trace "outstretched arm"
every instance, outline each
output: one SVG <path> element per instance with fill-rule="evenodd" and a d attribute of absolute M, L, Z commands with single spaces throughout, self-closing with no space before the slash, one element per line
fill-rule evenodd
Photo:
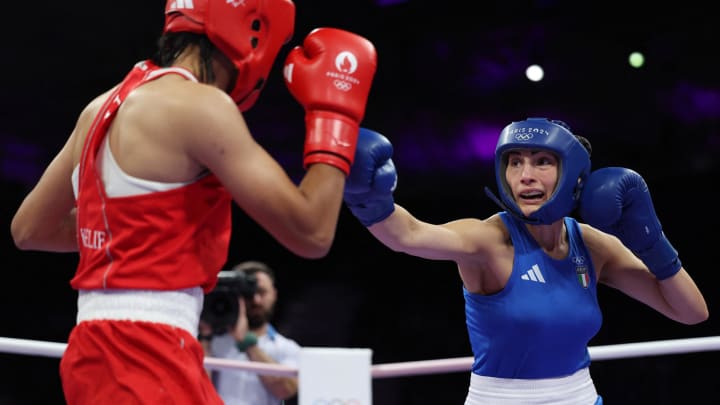
<path fill-rule="evenodd" d="M 351 211 L 376 238 L 392 250 L 428 259 L 462 262 L 464 257 L 478 252 L 481 247 L 479 242 L 487 239 L 481 235 L 473 236 L 491 229 L 485 222 L 475 219 L 463 219 L 437 225 L 428 223 L 418 219 L 402 206 L 395 204 L 393 194 L 397 181 L 397 175 L 392 158 L 393 146 L 386 137 L 372 130 L 361 128 L 358 139 L 358 144 L 354 163 L 346 183 L 344 199 Z"/>
<path fill-rule="evenodd" d="M 465 257 L 480 253 L 479 250 L 482 246 L 476 241 L 482 240 L 482 236 L 472 237 L 475 233 L 480 234 L 485 230 L 489 230 L 488 224 L 480 220 L 468 218 L 437 225 L 424 222 L 416 218 L 404 208 L 396 204 L 393 214 L 383 221 L 368 227 L 369 231 L 380 241 L 392 250 L 432 260 L 451 260 L 462 264 Z"/>

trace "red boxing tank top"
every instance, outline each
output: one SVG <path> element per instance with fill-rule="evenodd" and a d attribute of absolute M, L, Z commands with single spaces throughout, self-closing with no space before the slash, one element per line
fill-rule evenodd
<path fill-rule="evenodd" d="M 146 60 L 137 64 L 103 105 L 95 119 L 85 141 L 79 169 L 79 184 L 77 200 L 77 232 L 80 260 L 75 274 L 70 283 L 74 289 L 127 289 L 174 290 L 201 286 L 207 294 L 215 285 L 218 273 L 226 261 L 231 231 L 231 196 L 214 175 L 209 174 L 190 184 L 170 190 L 126 197 L 107 197 L 96 160 L 99 149 L 120 106 L 130 92 L 139 86 L 162 75 L 177 72 L 167 71 L 150 75 L 159 68 Z"/>

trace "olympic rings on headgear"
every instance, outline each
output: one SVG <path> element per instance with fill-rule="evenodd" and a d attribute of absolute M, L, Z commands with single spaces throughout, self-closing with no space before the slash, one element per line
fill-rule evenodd
<path fill-rule="evenodd" d="M 549 224 L 569 214 L 577 206 L 582 188 L 591 168 L 590 156 L 588 151 L 563 121 L 551 121 L 545 118 L 529 118 L 525 121 L 513 122 L 504 128 L 497 143 L 495 155 L 495 172 L 498 189 L 504 208 L 512 214 L 526 222 L 538 224 Z M 524 215 L 517 205 L 505 177 L 505 172 L 507 165 L 506 155 L 509 150 L 527 148 L 548 150 L 556 154 L 559 159 L 559 171 L 557 185 L 550 199 L 536 211 L 528 216 Z"/>

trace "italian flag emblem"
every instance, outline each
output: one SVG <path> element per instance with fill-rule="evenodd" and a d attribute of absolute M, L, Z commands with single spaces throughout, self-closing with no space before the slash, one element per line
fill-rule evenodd
<path fill-rule="evenodd" d="M 582 288 L 588 288 L 589 283 L 589 279 L 588 270 L 587 266 L 578 266 L 576 269 L 577 278 L 579 283 L 584 287 Z"/>

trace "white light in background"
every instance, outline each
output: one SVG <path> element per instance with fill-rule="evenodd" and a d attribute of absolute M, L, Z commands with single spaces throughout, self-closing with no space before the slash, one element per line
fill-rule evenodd
<path fill-rule="evenodd" d="M 543 79 L 544 75 L 544 71 L 541 66 L 537 65 L 538 64 L 534 64 L 529 66 L 526 70 L 526 77 L 530 80 L 534 82 L 537 82 Z"/>

